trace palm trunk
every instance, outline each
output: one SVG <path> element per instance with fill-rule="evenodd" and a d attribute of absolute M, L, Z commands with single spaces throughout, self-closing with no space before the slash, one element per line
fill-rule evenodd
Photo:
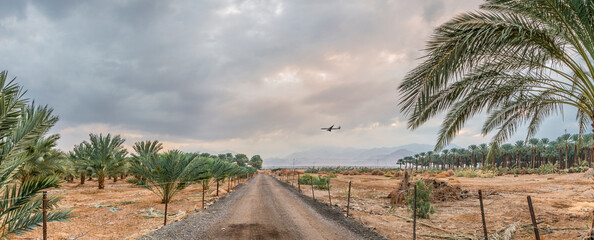
<path fill-rule="evenodd" d="M 81 172 L 80 179 L 80 184 L 83 185 L 85 184 L 86 176 L 87 175 L 83 172 Z"/>
<path fill-rule="evenodd" d="M 564 159 L 565 163 L 565 169 L 569 168 L 568 167 L 568 147 L 566 143 L 565 154 L 565 161 Z"/>
<path fill-rule="evenodd" d="M 217 178 L 216 183 L 216 196 L 219 196 L 219 181 Z"/>
<path fill-rule="evenodd" d="M 485 165 L 485 156 L 483 152 L 481 152 L 481 159 L 482 163 L 481 161 L 481 167 L 484 167 Z"/>
<path fill-rule="evenodd" d="M 99 174 L 97 175 L 98 181 L 98 189 L 104 189 L 105 187 L 105 175 L 103 174 Z"/>

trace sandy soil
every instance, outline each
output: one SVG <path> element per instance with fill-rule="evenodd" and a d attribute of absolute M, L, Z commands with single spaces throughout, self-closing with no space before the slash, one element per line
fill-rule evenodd
<path fill-rule="evenodd" d="M 575 174 L 521 175 L 516 177 L 509 175 L 492 178 L 465 178 L 451 177 L 438 179 L 470 191 L 471 197 L 458 201 L 433 203 L 437 212 L 428 219 L 422 219 L 418 221 L 443 229 L 441 230 L 420 225 L 417 230 L 418 239 L 434 239 L 426 235 L 447 235 L 458 234 L 476 238 L 482 236 L 482 224 L 477 190 L 483 190 L 487 227 L 490 234 L 517 221 L 522 225 L 531 223 L 526 197 L 530 195 L 533 200 L 537 221 L 543 221 L 539 225 L 541 237 L 545 239 L 582 239 L 592 221 L 592 210 L 594 210 L 594 181 L 586 179 L 580 172 Z M 332 180 L 332 203 L 345 210 L 348 181 L 352 181 L 351 211 L 353 218 L 365 224 L 376 228 L 379 233 L 391 239 L 412 239 L 412 223 L 396 216 L 409 218 L 411 216 L 402 205 L 391 210 L 389 201 L 386 197 L 401 181 L 382 176 L 364 175 L 347 176 L 338 174 L 337 178 Z M 532 226 L 520 228 L 514 235 L 514 239 L 534 239 Z M 315 199 L 328 203 L 328 190 L 315 190 Z M 308 196 L 312 195 L 310 186 L 301 186 L 304 194 Z M 290 177 L 289 183 L 297 184 Z M 286 177 L 281 177 L 281 181 L 286 181 Z"/>
<path fill-rule="evenodd" d="M 317 203 L 299 194 L 288 186 L 266 175 L 258 175 L 235 193 L 217 203 L 203 213 L 195 215 L 177 223 L 164 227 L 143 239 L 282 239 L 385 239 L 359 223 L 348 220 L 337 211 L 323 204 Z"/>
<path fill-rule="evenodd" d="M 162 212 L 158 217 L 158 211 L 163 211 L 164 207 L 157 195 L 146 189 L 121 181 L 115 183 L 107 180 L 105 190 L 98 190 L 96 179 L 81 185 L 77 182 L 73 183 L 63 183 L 61 188 L 49 191 L 49 195 L 55 194 L 64 197 L 60 202 L 60 208 L 72 209 L 75 217 L 68 222 L 48 222 L 48 239 L 134 239 L 155 230 L 163 224 Z M 193 184 L 176 195 L 168 207 L 168 212 L 177 214 L 168 218 L 168 224 L 202 210 L 202 184 Z M 37 227 L 34 231 L 20 236 L 12 236 L 11 239 L 42 239 L 42 229 Z M 216 183 L 212 181 L 205 197 L 207 206 L 217 199 L 215 195 Z M 227 184 L 220 182 L 219 197 L 226 194 Z M 154 209 L 151 215 L 150 209 Z"/>
<path fill-rule="evenodd" d="M 543 239 L 578 239 L 586 232 L 585 228 L 591 224 L 594 207 L 594 181 L 585 179 L 582 174 L 522 175 L 516 177 L 509 175 L 492 178 L 465 178 L 451 177 L 439 179 L 461 187 L 471 193 L 471 197 L 459 201 L 435 203 L 436 213 L 429 219 L 423 219 L 418 221 L 443 229 L 440 230 L 421 225 L 416 229 L 420 239 L 434 239 L 423 235 L 450 235 L 454 233 L 469 236 L 480 236 L 482 231 L 477 190 L 483 189 L 487 224 L 490 233 L 514 223 L 529 224 L 530 220 L 526 196 L 531 195 L 533 200 L 537 218 Z M 121 181 L 117 183 L 107 182 L 106 190 L 96 190 L 97 181 L 91 181 L 82 186 L 76 183 L 65 183 L 61 188 L 50 193 L 63 196 L 60 207 L 73 209 L 75 217 L 70 222 L 49 224 L 49 239 L 130 239 L 139 237 L 155 230 L 161 226 L 163 220 L 160 216 L 152 218 L 143 216 L 148 209 L 163 210 L 164 206 L 154 194 L 147 190 Z M 382 176 L 363 175 L 347 176 L 339 174 L 332 182 L 332 203 L 344 210 L 346 206 L 347 188 L 349 179 L 353 182 L 351 209 L 353 219 L 375 228 L 381 234 L 391 239 L 410 239 L 412 235 L 412 224 L 400 218 L 411 216 L 402 205 L 391 209 L 386 197 L 400 181 Z M 178 220 L 201 210 L 201 186 L 196 184 L 178 194 L 169 206 L 170 212 L 181 214 L 176 217 L 170 217 L 169 223 Z M 531 227 L 518 229 L 513 239 L 533 239 Z M 22 236 L 13 236 L 12 239 L 41 239 L 41 228 Z M 324 190 L 314 190 L 317 201 L 328 203 L 328 192 Z M 212 185 L 206 198 L 209 203 L 215 200 Z M 303 194 L 311 196 L 311 186 L 302 186 Z M 109 207 L 121 208 L 117 210 L 113 213 Z M 226 184 L 222 183 L 221 189 L 226 189 Z M 289 184 L 297 185 L 293 179 Z M 221 196 L 226 192 L 221 190 Z"/>

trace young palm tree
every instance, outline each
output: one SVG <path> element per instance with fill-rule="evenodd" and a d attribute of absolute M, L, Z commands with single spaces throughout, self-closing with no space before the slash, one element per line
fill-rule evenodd
<path fill-rule="evenodd" d="M 80 184 L 84 186 L 87 175 L 91 176 L 92 170 L 88 165 L 88 158 L 87 149 L 85 144 L 82 143 L 74 146 L 73 150 L 68 153 L 68 158 L 72 163 L 74 169 L 80 176 Z"/>
<path fill-rule="evenodd" d="M 216 196 L 220 195 L 219 194 L 219 182 L 230 176 L 230 174 L 236 172 L 232 170 L 238 165 L 220 160 L 215 160 L 212 167 L 211 173 L 216 182 Z"/>
<path fill-rule="evenodd" d="M 209 172 L 213 163 L 205 158 L 199 158 L 198 154 L 192 153 L 184 153 L 178 150 L 171 150 L 163 154 L 148 154 L 138 158 L 139 162 L 134 162 L 130 170 L 146 179 L 146 183 L 142 186 L 157 194 L 161 199 L 162 203 L 169 203 L 176 193 L 184 189 L 191 184 L 204 179 L 210 178 Z"/>
<path fill-rule="evenodd" d="M 13 234 L 22 234 L 42 224 L 42 199 L 39 193 L 44 189 L 55 187 L 59 187 L 59 179 L 54 176 L 47 176 L 29 177 L 19 184 L 15 180 L 15 175 L 28 159 L 27 148 L 33 145 L 35 141 L 45 135 L 52 126 L 57 122 L 58 118 L 52 114 L 52 108 L 27 106 L 28 102 L 23 96 L 25 91 L 13 81 L 7 81 L 7 72 L 0 72 L 0 188 L 2 192 L 0 196 L 0 239 L 4 239 Z M 50 210 L 47 216 L 47 221 L 66 221 L 70 216 L 70 211 L 56 210 L 59 198 L 51 196 L 48 200 L 48 206 Z"/>
<path fill-rule="evenodd" d="M 502 144 L 523 122 L 528 124 L 527 139 L 534 136 L 543 120 L 550 115 L 561 112 L 563 105 L 577 108 L 580 133 L 594 120 L 594 84 L 592 74 L 594 70 L 594 6 L 593 1 L 558 0 L 487 0 L 481 7 L 480 11 L 462 14 L 437 28 L 428 43 L 427 54 L 422 63 L 410 72 L 399 86 L 402 110 L 408 117 L 408 128 L 415 129 L 442 112 L 447 112 L 439 133 L 436 149 L 441 149 L 449 143 L 462 128 L 467 120 L 477 114 L 487 112 L 489 116 L 482 128 L 483 135 L 496 130 L 491 142 Z"/>
<path fill-rule="evenodd" d="M 85 151 L 86 157 L 84 158 L 86 166 L 91 169 L 98 179 L 98 189 L 104 189 L 105 185 L 105 177 L 112 176 L 121 171 L 121 167 L 125 165 L 125 159 L 127 152 L 122 145 L 125 140 L 118 135 L 112 137 L 109 133 L 105 136 L 102 135 L 90 134 L 90 142 L 85 141 L 81 144 L 85 145 L 86 153 Z"/>

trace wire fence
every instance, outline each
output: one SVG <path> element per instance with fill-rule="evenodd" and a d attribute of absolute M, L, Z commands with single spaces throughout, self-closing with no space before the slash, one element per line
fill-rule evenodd
<path fill-rule="evenodd" d="M 460 219 L 451 219 L 467 226 L 476 225 L 477 229 L 472 232 L 462 232 L 458 229 L 449 229 L 433 224 L 431 220 L 418 222 L 416 204 L 417 197 L 416 185 L 412 184 L 410 193 L 414 198 L 413 211 L 410 218 L 395 214 L 392 207 L 383 213 L 369 212 L 369 215 L 384 215 L 395 216 L 399 221 L 409 223 L 410 227 L 408 232 L 413 240 L 420 236 L 426 239 L 513 239 L 505 235 L 520 229 L 532 229 L 534 239 L 540 240 L 542 232 L 551 234 L 556 231 L 566 232 L 573 231 L 570 238 L 568 234 L 566 239 L 573 239 L 594 240 L 594 209 L 590 209 L 590 217 L 586 220 L 578 221 L 574 219 L 574 226 L 554 227 L 550 226 L 559 219 L 546 219 L 545 214 L 537 214 L 538 207 L 533 203 L 534 196 L 524 195 L 525 202 L 522 207 L 512 211 L 525 211 L 530 213 L 528 219 L 512 219 L 513 223 L 500 228 L 488 227 L 487 220 L 492 223 L 498 220 L 503 221 L 503 219 L 489 219 L 489 215 L 485 211 L 485 207 L 490 205 L 497 201 L 507 201 L 503 199 L 494 199 L 485 204 L 482 190 L 478 190 L 476 195 L 476 204 L 459 206 L 468 210 L 464 214 L 478 216 L 480 223 L 474 222 L 462 223 Z M 369 186 L 358 186 L 349 180 L 347 184 L 343 178 L 340 182 L 341 187 L 328 183 L 328 190 L 320 189 L 314 191 L 315 187 L 312 180 L 310 185 L 300 184 L 299 178 L 305 175 L 300 172 L 291 170 L 281 171 L 269 173 L 276 179 L 293 187 L 302 194 L 310 197 L 315 201 L 326 203 L 330 206 L 337 206 L 342 208 L 343 214 L 355 220 L 352 215 L 352 211 L 356 211 L 360 218 L 361 223 L 365 224 L 362 217 L 368 213 L 363 209 L 353 209 L 352 204 L 363 205 L 373 205 L 371 197 L 351 196 L 351 190 L 358 191 L 369 191 Z M 385 200 L 376 200 L 383 204 L 390 204 Z M 320 197 L 320 193 L 327 191 L 327 196 Z M 494 213 L 502 209 L 489 209 Z M 546 221 L 549 225 L 542 225 Z M 472 193 L 471 200 L 475 197 Z M 499 215 L 493 218 L 500 218 Z"/>
<path fill-rule="evenodd" d="M 248 181 L 254 174 L 250 175 L 219 180 L 219 185 L 216 179 L 207 179 L 195 181 L 181 181 L 157 183 L 148 183 L 144 185 L 135 185 L 127 182 L 106 184 L 106 189 L 97 189 L 97 181 L 88 181 L 83 185 L 78 184 L 67 189 L 53 189 L 29 196 L 9 198 L 0 201 L 5 202 L 16 201 L 37 198 L 43 198 L 43 204 L 44 220 L 39 228 L 23 235 L 12 235 L 10 239 L 49 239 L 84 239 L 107 238 L 92 235 L 100 228 L 105 236 L 105 232 L 122 226 L 135 225 L 149 226 L 141 227 L 142 231 L 138 232 L 119 233 L 115 238 L 122 238 L 127 239 L 139 237 L 156 229 L 160 225 L 155 225 L 154 221 L 150 224 L 135 223 L 131 218 L 140 217 L 144 220 L 153 219 L 163 219 L 161 226 L 167 224 L 167 220 L 178 220 L 194 212 L 198 212 L 205 209 L 220 197 L 227 193 L 227 189 L 231 191 L 238 186 Z M 179 185 L 184 184 L 189 186 L 172 199 L 163 203 L 160 195 L 146 190 L 145 186 L 159 187 L 168 184 Z M 82 223 L 77 217 L 76 209 L 81 210 L 85 208 L 93 208 L 110 210 L 102 214 L 110 215 L 109 219 Z M 66 223 L 52 223 L 48 225 L 45 216 L 56 210 L 73 210 L 74 217 Z M 46 201 L 54 197 L 60 197 L 64 200 L 69 200 L 72 206 L 65 207 L 61 205 L 51 210 Z M 75 193 L 80 196 L 94 191 L 94 196 L 86 201 L 77 202 L 81 199 L 69 199 Z M 176 207 L 176 204 L 182 204 L 176 210 L 167 212 L 167 205 Z M 89 215 L 101 215 L 95 211 L 90 214 L 88 210 L 84 212 L 87 221 Z M 126 208 L 134 208 L 135 211 L 122 213 Z M 108 194 L 109 198 L 105 198 L 99 194 Z M 66 227 L 70 232 L 64 232 Z M 86 229 L 80 225 L 88 226 Z M 122 192 L 121 188 L 128 191 Z M 215 189 L 218 185 L 219 191 Z M 144 189 L 144 192 L 137 192 Z M 136 204 L 142 206 L 132 206 Z"/>
<path fill-rule="evenodd" d="M 194 208 L 184 211 L 178 208 L 176 212 L 166 212 L 164 204 L 159 202 L 159 196 L 150 192 L 139 193 L 135 191 L 125 192 L 115 195 L 110 195 L 110 199 L 102 199 L 98 197 L 92 202 L 87 202 L 82 205 L 78 204 L 78 208 L 83 207 L 103 209 L 109 210 L 110 218 L 93 222 L 83 229 L 79 227 L 65 235 L 60 226 L 51 224 L 43 228 L 50 238 L 59 233 L 61 238 L 74 239 L 85 239 L 102 238 L 95 235 L 100 228 L 103 235 L 106 230 L 117 228 L 130 222 L 131 218 L 141 216 L 148 219 L 163 219 L 167 216 L 176 220 L 188 215 L 193 211 L 200 211 L 217 199 L 214 195 L 216 182 L 209 178 L 208 185 L 203 187 L 200 183 L 205 181 L 182 182 L 193 186 L 185 191 L 184 197 L 172 202 L 169 205 L 175 207 L 177 203 L 188 205 L 181 201 L 197 204 Z M 440 239 L 496 239 L 503 234 L 504 228 L 495 229 L 493 225 L 489 226 L 485 220 L 491 220 L 488 213 L 494 209 L 488 209 L 490 205 L 496 201 L 505 201 L 505 199 L 491 199 L 483 203 L 484 193 L 479 190 L 476 196 L 476 203 L 465 201 L 463 208 L 468 209 L 467 214 L 476 214 L 482 223 L 474 222 L 466 225 L 475 225 L 480 234 L 476 232 L 461 232 L 456 229 L 449 229 L 435 225 L 430 221 L 416 219 L 417 214 L 407 217 L 393 213 L 387 214 L 398 218 L 401 224 L 411 224 L 408 233 L 412 234 L 413 238 L 419 237 Z M 301 185 L 297 179 L 302 175 L 298 172 L 292 172 L 295 174 L 281 175 L 272 173 L 279 181 L 284 182 L 303 194 L 312 197 L 316 201 L 340 207 L 345 215 L 355 220 L 359 220 L 364 224 L 362 216 L 366 214 L 363 209 L 358 208 L 363 204 L 369 204 L 369 199 L 357 192 L 369 190 L 364 186 L 354 184 L 350 181 L 333 184 L 328 183 L 328 190 L 317 189 L 312 185 Z M 591 232 L 594 227 L 594 215 L 589 226 L 585 227 L 586 223 L 582 221 L 576 221 L 576 226 L 555 228 L 550 226 L 540 226 L 545 220 L 542 214 L 538 214 L 538 202 L 533 204 L 532 200 L 533 196 L 526 196 L 525 207 L 516 211 L 530 211 L 530 219 L 520 219 L 527 224 L 517 224 L 516 228 L 533 229 L 535 239 L 540 239 L 540 234 L 555 231 L 571 231 L 583 233 L 582 239 L 592 239 Z M 47 197 L 61 197 L 65 200 L 69 198 L 69 193 L 77 192 L 92 191 L 92 188 L 86 187 L 83 189 L 55 189 L 47 191 Z M 248 180 L 249 178 L 220 181 L 220 189 L 232 189 Z M 151 226 L 141 231 L 129 232 L 126 239 L 138 237 L 155 229 L 158 225 L 154 220 Z M 121 183 L 109 185 L 103 192 L 107 193 L 117 189 L 130 188 L 135 185 Z M 124 214 L 120 212 L 129 204 L 139 204 L 142 203 L 142 209 Z M 36 231 L 25 236 L 14 236 L 15 239 L 41 239 L 42 232 Z M 28 198 L 40 197 L 42 193 L 36 195 L 6 199 L 1 201 L 15 201 Z M 77 224 L 78 220 L 74 217 L 69 224 Z M 94 182 L 87 182 L 87 186 L 95 187 Z M 361 219 L 356 219 L 352 216 L 353 211 Z M 173 184 L 178 182 L 154 184 L 157 185 Z"/>

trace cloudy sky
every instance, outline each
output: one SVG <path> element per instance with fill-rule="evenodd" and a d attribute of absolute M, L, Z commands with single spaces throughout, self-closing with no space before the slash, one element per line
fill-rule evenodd
<path fill-rule="evenodd" d="M 0 14 L 0 69 L 5 70 L 29 91 L 27 95 L 38 103 L 52 106 L 61 119 L 53 131 L 62 135 L 59 147 L 66 151 L 87 138 L 89 133 L 110 133 L 123 135 L 128 146 L 138 140 L 157 139 L 165 143 L 166 147 L 189 151 L 218 152 L 230 151 L 273 157 L 321 146 L 357 147 L 361 148 L 395 146 L 410 143 L 434 144 L 439 123 L 438 118 L 413 133 L 406 129 L 406 120 L 399 112 L 397 86 L 406 72 L 413 68 L 423 54 L 424 44 L 434 28 L 459 13 L 477 9 L 481 0 L 411 0 L 318 1 L 314 0 L 210 1 L 6 1 Z M 565 118 L 557 117 L 545 123 L 539 137 L 555 137 L 566 129 L 575 131 L 574 117 L 569 114 Z M 454 143 L 461 146 L 490 140 L 479 135 L 480 117 L 464 129 Z M 332 124 L 341 125 L 344 130 L 328 133 L 319 130 Z"/>

